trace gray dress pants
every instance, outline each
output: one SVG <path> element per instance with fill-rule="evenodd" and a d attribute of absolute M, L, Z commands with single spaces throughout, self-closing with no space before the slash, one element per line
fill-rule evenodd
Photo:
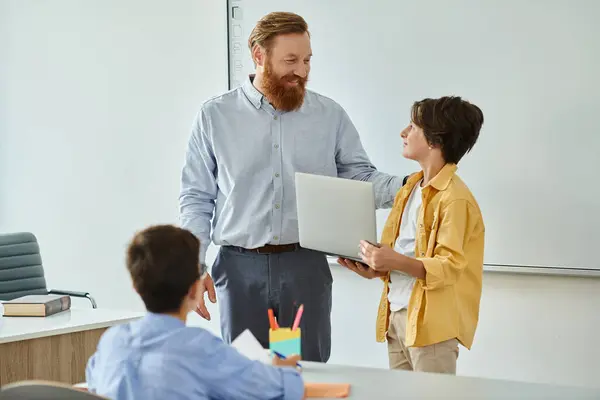
<path fill-rule="evenodd" d="M 280 327 L 292 327 L 296 309 L 301 304 L 305 305 L 300 325 L 302 331 L 301 352 L 302 359 L 309 361 L 326 362 L 330 357 L 331 342 L 332 275 L 325 256 L 321 253 L 301 248 L 288 252 L 261 254 L 236 247 L 222 246 L 212 269 L 212 275 L 216 288 L 220 313 L 222 338 L 228 344 L 248 328 L 264 347 L 268 349 L 269 326 L 268 309 L 272 308 Z"/>

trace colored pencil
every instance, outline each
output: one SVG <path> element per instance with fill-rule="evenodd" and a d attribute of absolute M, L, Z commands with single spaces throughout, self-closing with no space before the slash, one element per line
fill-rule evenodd
<path fill-rule="evenodd" d="M 270 327 L 273 331 L 274 330 L 278 329 L 277 323 L 275 319 L 274 314 L 272 309 L 268 309 L 268 314 Z"/>
<path fill-rule="evenodd" d="M 296 330 L 299 327 L 301 318 L 303 313 L 304 308 L 303 304 L 301 304 L 298 309 L 292 328 L 292 330 Z"/>

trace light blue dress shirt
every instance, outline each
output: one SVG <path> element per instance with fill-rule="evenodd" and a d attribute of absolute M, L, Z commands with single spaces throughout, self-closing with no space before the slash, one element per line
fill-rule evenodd
<path fill-rule="evenodd" d="M 214 399 L 302 399 L 304 392 L 303 380 L 297 371 L 291 368 L 278 368 L 248 359 L 207 331 L 201 328 L 186 327 L 182 321 L 170 316 L 150 313 L 140 320 L 111 328 L 102 336 L 95 354 L 90 358 L 86 371 L 88 390 L 112 399 L 121 400 L 142 399 L 147 400 Z"/>
<path fill-rule="evenodd" d="M 255 248 L 268 244 L 280 244 L 297 243 L 299 239 L 295 190 L 295 171 L 373 182 L 378 208 L 389 208 L 402 184 L 402 178 L 379 172 L 370 161 L 362 146 L 358 132 L 342 107 L 331 99 L 308 90 L 301 109 L 291 112 L 281 112 L 273 108 L 263 95 L 254 87 L 250 76 L 242 86 L 205 102 L 197 115 L 189 142 L 181 178 L 180 207 L 181 226 L 193 232 L 201 241 L 201 263 L 205 260 L 206 249 L 212 240 L 215 244 Z"/>

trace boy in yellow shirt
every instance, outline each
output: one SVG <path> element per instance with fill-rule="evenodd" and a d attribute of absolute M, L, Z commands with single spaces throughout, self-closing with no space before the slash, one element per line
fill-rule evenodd
<path fill-rule="evenodd" d="M 361 241 L 359 254 L 364 264 L 345 259 L 337 260 L 340 264 L 368 279 L 379 277 L 385 282 L 377 320 L 377 340 L 381 342 L 387 339 L 390 368 L 397 369 L 455 374 L 459 343 L 470 350 L 478 321 L 481 294 L 485 229 L 479 206 L 467 186 L 455 173 L 459 161 L 476 144 L 484 119 L 482 111 L 476 106 L 458 97 L 443 97 L 438 99 L 427 99 L 414 103 L 411 112 L 411 123 L 400 133 L 404 143 L 403 157 L 419 162 L 422 171 L 410 176 L 396 197 L 395 202 L 384 228 L 380 246 Z"/>

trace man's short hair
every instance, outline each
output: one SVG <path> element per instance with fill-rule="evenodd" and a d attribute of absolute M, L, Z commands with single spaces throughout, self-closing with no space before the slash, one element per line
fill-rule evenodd
<path fill-rule="evenodd" d="M 273 41 L 278 35 L 297 33 L 300 34 L 309 33 L 306 21 L 300 16 L 294 13 L 288 12 L 273 12 L 266 15 L 259 20 L 249 36 L 248 45 L 251 52 L 256 44 L 269 51 Z"/>
<path fill-rule="evenodd" d="M 477 141 L 484 119 L 481 109 L 477 106 L 456 96 L 450 96 L 437 99 L 426 98 L 413 104 L 411 112 L 411 121 L 423 130 L 426 139 L 429 144 L 440 148 L 445 162 L 457 164 L 467 152 L 471 150 Z"/>
<path fill-rule="evenodd" d="M 200 278 L 199 252 L 200 242 L 190 231 L 170 225 L 156 225 L 143 230 L 135 234 L 128 247 L 126 264 L 136 290 L 139 294 L 149 312 L 158 313 L 174 312 L 179 310 L 185 297 L 194 283 Z"/>

